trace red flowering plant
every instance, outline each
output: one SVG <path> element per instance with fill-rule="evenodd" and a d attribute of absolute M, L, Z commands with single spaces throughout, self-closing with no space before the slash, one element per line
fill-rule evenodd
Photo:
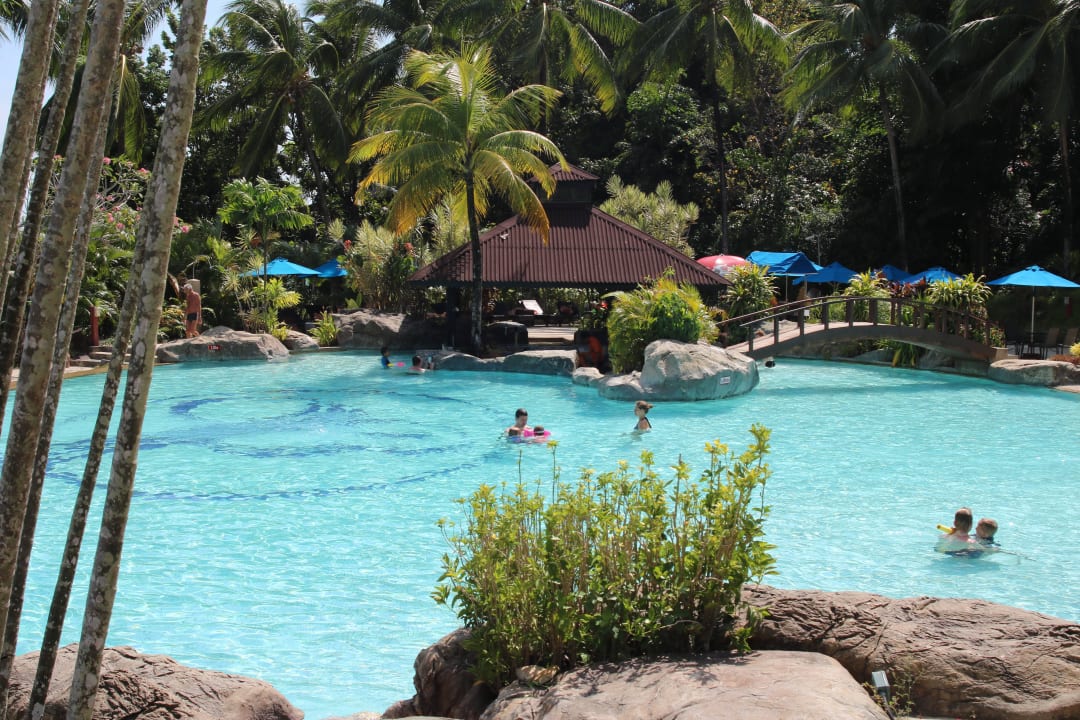
<path fill-rule="evenodd" d="M 96 307 L 101 335 L 106 337 L 111 333 L 123 299 L 135 246 L 135 234 L 139 223 L 142 201 L 151 172 L 125 159 L 105 157 L 103 162 L 93 216 L 90 225 L 84 278 L 81 289 L 76 318 L 76 333 L 88 334 L 91 307 Z M 191 228 L 176 217 L 173 232 L 185 233 Z M 53 172 L 58 179 L 62 168 L 63 158 L 57 157 Z"/>

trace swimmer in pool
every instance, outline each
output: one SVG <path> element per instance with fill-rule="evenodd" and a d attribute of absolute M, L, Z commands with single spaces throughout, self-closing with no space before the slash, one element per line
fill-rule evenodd
<path fill-rule="evenodd" d="M 943 535 L 937 542 L 936 550 L 947 554 L 966 553 L 972 549 L 973 541 L 969 534 L 973 523 L 973 516 L 970 508 L 962 507 L 956 511 L 951 531 Z"/>

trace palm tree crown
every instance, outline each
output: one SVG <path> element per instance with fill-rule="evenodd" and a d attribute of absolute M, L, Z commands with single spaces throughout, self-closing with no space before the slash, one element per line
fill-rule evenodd
<path fill-rule="evenodd" d="M 557 90 L 541 85 L 527 85 L 502 96 L 497 90 L 490 48 L 465 48 L 458 56 L 412 52 L 404 63 L 409 86 L 397 85 L 380 93 L 367 117 L 371 135 L 355 144 L 349 158 L 356 163 L 377 159 L 357 194 L 376 183 L 398 188 L 389 208 L 388 225 L 399 234 L 409 231 L 445 197 L 451 200 L 457 215 L 468 220 L 473 257 L 473 343 L 480 346 L 482 276 L 478 225 L 487 212 L 490 201 L 498 196 L 546 239 L 549 227 L 545 210 L 525 178 L 532 177 L 548 195 L 555 187 L 545 157 L 566 163 L 556 145 L 540 133 L 527 129 L 560 96 Z"/>

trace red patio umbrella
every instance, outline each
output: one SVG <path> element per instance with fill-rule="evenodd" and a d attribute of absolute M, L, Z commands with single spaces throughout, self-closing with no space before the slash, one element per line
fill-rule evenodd
<path fill-rule="evenodd" d="M 747 265 L 748 261 L 744 258 L 732 255 L 715 255 L 698 259 L 697 262 L 711 270 L 721 275 L 727 275 L 735 267 Z"/>

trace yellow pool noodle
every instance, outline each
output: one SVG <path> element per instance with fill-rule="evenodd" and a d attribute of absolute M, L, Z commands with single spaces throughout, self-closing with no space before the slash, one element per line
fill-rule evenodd
<path fill-rule="evenodd" d="M 941 524 L 937 524 L 936 527 L 941 532 L 948 534 L 953 532 L 953 528 Z"/>

